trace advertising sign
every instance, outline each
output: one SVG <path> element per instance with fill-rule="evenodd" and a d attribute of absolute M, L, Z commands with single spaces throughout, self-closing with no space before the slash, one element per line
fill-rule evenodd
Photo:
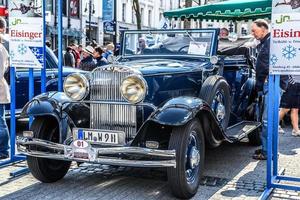
<path fill-rule="evenodd" d="M 115 27 L 114 22 L 108 21 L 107 21 L 103 23 L 104 31 L 105 34 L 114 34 L 114 31 Z"/>
<path fill-rule="evenodd" d="M 103 10 L 102 15 L 103 21 L 112 21 L 113 19 L 113 8 L 114 4 L 113 0 L 103 0 Z"/>
<path fill-rule="evenodd" d="M 288 1 L 282 0 L 273 0 L 272 19 L 271 39 L 270 56 L 270 74 L 300 75 L 300 0 L 292 0 Z"/>
<path fill-rule="evenodd" d="M 43 29 L 42 4 L 42 0 L 10 0 L 9 3 L 9 28 L 10 42 L 9 41 L 10 49 L 10 62 L 11 66 L 18 68 L 42 68 L 44 56 L 43 55 Z"/>
<path fill-rule="evenodd" d="M 77 0 L 70 0 L 69 4 L 69 8 L 70 16 L 75 17 L 79 17 L 79 1 Z"/>

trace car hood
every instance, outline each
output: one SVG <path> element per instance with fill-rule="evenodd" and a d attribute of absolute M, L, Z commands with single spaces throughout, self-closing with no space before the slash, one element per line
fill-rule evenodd
<path fill-rule="evenodd" d="M 211 64 L 207 61 L 200 61 L 196 60 L 188 61 L 181 60 L 167 59 L 142 59 L 144 60 L 140 60 L 130 61 L 125 63 L 121 63 L 119 64 L 124 65 L 139 71 L 144 75 L 167 74 L 180 73 L 184 73 L 201 70 L 202 68 L 210 65 Z"/>

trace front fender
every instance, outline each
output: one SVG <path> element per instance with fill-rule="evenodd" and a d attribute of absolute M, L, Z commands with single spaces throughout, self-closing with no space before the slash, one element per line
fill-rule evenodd
<path fill-rule="evenodd" d="M 74 127 L 84 127 L 82 128 L 88 127 L 89 123 L 89 108 L 87 105 L 80 103 L 70 103 L 73 101 L 64 94 L 66 93 L 58 92 L 47 92 L 49 93 L 44 93 L 35 97 L 25 105 L 21 113 L 21 117 L 45 117 L 50 116 L 55 118 L 59 124 L 60 130 L 60 142 L 62 142 L 66 139 L 67 135 L 67 129 Z"/>
<path fill-rule="evenodd" d="M 209 106 L 201 99 L 194 97 L 177 97 L 179 98 L 175 98 L 168 101 L 162 106 L 153 113 L 150 118 L 151 120 L 163 125 L 175 126 L 179 126 L 184 125 L 189 121 L 194 118 L 200 110 L 210 110 Z"/>
<path fill-rule="evenodd" d="M 137 140 L 144 138 L 148 138 L 146 136 L 151 128 L 148 127 L 154 124 L 158 125 L 172 127 L 177 126 L 181 126 L 187 124 L 190 120 L 198 118 L 202 126 L 205 133 L 205 137 L 210 146 L 213 147 L 219 146 L 226 137 L 221 127 L 217 121 L 211 109 L 207 103 L 200 98 L 192 97 L 178 97 L 168 101 L 162 106 L 152 113 L 148 119 L 143 125 L 138 133 Z"/>

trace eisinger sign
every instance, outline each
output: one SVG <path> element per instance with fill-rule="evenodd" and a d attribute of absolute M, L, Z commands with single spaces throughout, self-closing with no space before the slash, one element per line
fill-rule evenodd
<path fill-rule="evenodd" d="M 9 27 L 10 43 L 9 41 L 10 49 L 10 62 L 11 66 L 18 68 L 42 68 L 44 63 L 43 46 L 44 42 L 43 31 L 44 22 L 43 24 L 43 5 L 42 0 L 9 0 Z"/>
<path fill-rule="evenodd" d="M 270 74 L 300 75 L 300 6 L 296 7 L 282 0 L 273 0 L 272 11 L 272 20 L 270 56 Z"/>

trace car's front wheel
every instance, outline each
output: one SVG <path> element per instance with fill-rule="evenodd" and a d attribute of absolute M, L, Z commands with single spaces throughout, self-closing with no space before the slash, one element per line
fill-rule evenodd
<path fill-rule="evenodd" d="M 69 169 L 71 162 L 57 160 L 27 156 L 27 160 L 28 166 L 31 172 L 34 177 L 42 182 L 49 183 L 57 181 L 61 179 L 65 176 Z M 34 137 L 40 139 L 46 140 L 57 143 L 59 142 L 59 126 L 55 119 L 49 118 L 51 119 L 41 118 L 36 118 L 31 125 L 31 129 L 34 133 Z M 31 150 L 38 150 L 38 148 L 34 148 L 36 149 Z"/>
<path fill-rule="evenodd" d="M 169 144 L 169 149 L 171 150 L 176 149 L 176 168 L 167 168 L 168 182 L 174 195 L 179 198 L 190 198 L 196 194 L 204 167 L 204 157 L 205 147 L 204 134 L 201 126 L 198 120 L 194 119 L 184 126 L 178 127 L 173 128 L 170 139 Z"/>

